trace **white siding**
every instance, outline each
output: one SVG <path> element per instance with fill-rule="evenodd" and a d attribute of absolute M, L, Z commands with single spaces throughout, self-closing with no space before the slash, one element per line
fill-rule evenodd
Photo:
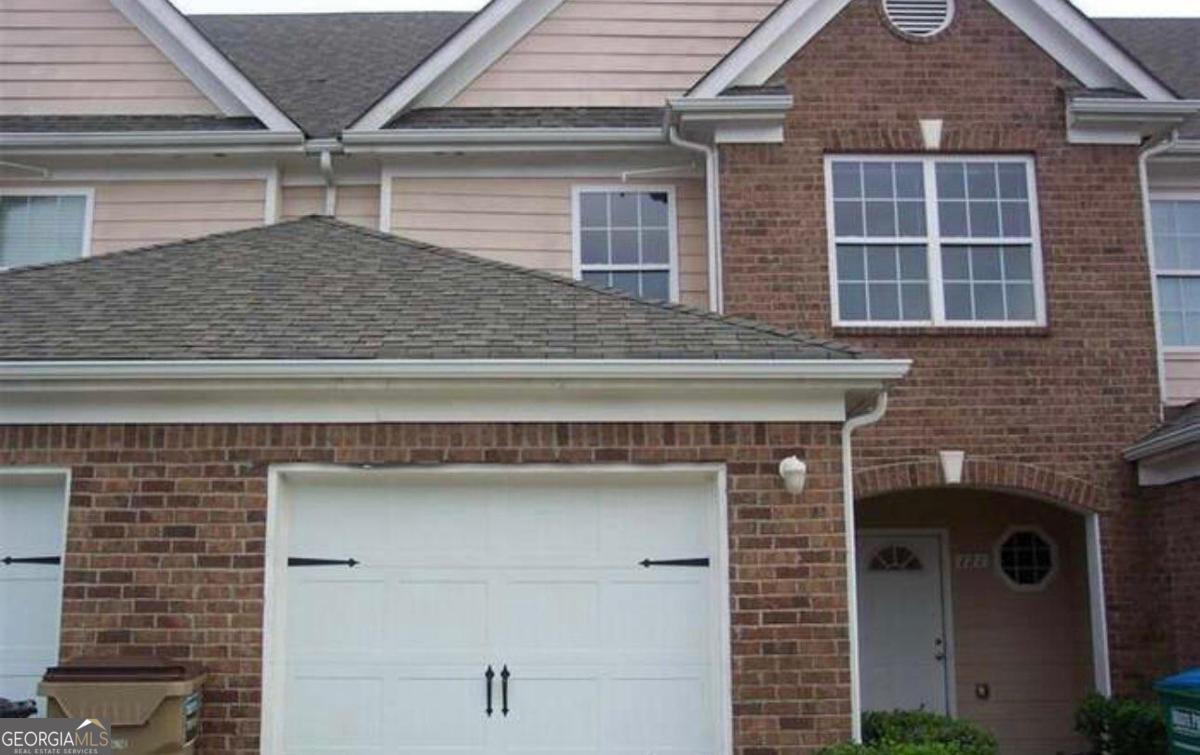
<path fill-rule="evenodd" d="M 1173 352 L 1168 350 L 1164 353 L 1166 392 L 1165 400 L 1168 404 L 1181 405 L 1200 399 L 1200 351 L 1192 352 Z"/>
<path fill-rule="evenodd" d="M 157 48 L 105 0 L 0 0 L 0 115 L 45 114 L 221 114 L 218 110 Z"/>
<path fill-rule="evenodd" d="M 683 94 L 780 4 L 775 0 L 567 0 L 462 92 L 450 105 L 464 107 L 515 106 L 659 106 L 665 98 Z"/>
<path fill-rule="evenodd" d="M 506 262 L 570 276 L 572 272 L 572 186 L 614 183 L 608 178 L 396 178 L 392 186 L 392 233 Z M 707 309 L 707 255 L 704 182 L 697 179 L 684 180 L 643 182 L 648 185 L 673 184 L 676 188 L 680 271 L 679 278 L 681 302 Z M 639 182 L 627 184 L 635 189 Z"/>
<path fill-rule="evenodd" d="M 338 186 L 335 213 L 338 219 L 375 230 L 379 229 L 379 212 L 380 190 L 378 185 Z M 285 186 L 283 192 L 281 220 L 290 220 L 306 216 L 323 214 L 325 191 L 323 186 Z"/>

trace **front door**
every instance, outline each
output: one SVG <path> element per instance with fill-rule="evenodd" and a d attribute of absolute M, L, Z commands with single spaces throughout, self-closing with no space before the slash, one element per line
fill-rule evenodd
<path fill-rule="evenodd" d="M 65 476 L 58 474 L 7 474 L 0 474 L 0 697 L 15 700 L 35 698 L 37 684 L 47 667 L 57 663 L 61 598 L 61 559 L 64 546 L 65 507 L 66 503 Z"/>
<path fill-rule="evenodd" d="M 286 752 L 456 753 L 463 755 L 558 753 L 670 752 L 682 755 L 715 755 L 722 750 L 725 693 L 721 691 L 718 581 L 719 519 L 713 485 L 650 475 L 491 474 L 431 475 L 381 472 L 300 483 L 287 493 L 286 627 L 281 738 Z M 677 563 L 641 565 L 644 559 Z"/>
<path fill-rule="evenodd" d="M 863 710 L 924 710 L 942 714 L 948 713 L 948 679 L 947 642 L 941 537 L 937 534 L 874 533 L 858 535 L 857 553 L 860 662 Z"/>

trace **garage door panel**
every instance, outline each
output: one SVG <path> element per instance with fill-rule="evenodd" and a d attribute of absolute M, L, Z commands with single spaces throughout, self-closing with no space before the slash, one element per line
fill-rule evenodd
<path fill-rule="evenodd" d="M 657 495 L 642 494 L 639 499 L 631 501 L 628 497 L 636 494 L 624 491 L 625 498 L 609 501 L 599 532 L 600 549 L 615 563 L 637 563 L 645 558 L 660 559 L 695 558 L 709 556 L 711 537 L 708 530 L 708 514 L 705 500 L 686 497 L 680 498 L 678 491 L 657 491 Z M 627 515 L 631 506 L 638 507 L 638 514 L 634 517 Z"/>
<path fill-rule="evenodd" d="M 382 709 L 385 687 L 384 680 L 376 676 L 366 676 L 354 678 L 334 678 L 327 674 L 296 674 L 289 677 L 285 724 L 288 751 L 297 753 L 352 752 L 372 752 L 381 743 L 382 723 Z"/>
<path fill-rule="evenodd" d="M 600 587 L 595 581 L 564 581 L 547 578 L 539 580 L 512 581 L 506 585 L 501 594 L 504 609 L 497 612 L 498 628 L 496 642 L 499 647 L 518 649 L 534 648 L 544 652 L 593 650 L 598 647 L 600 616 Z"/>
<path fill-rule="evenodd" d="M 306 574 L 293 578 L 289 587 L 289 613 L 288 622 L 289 642 L 292 649 L 307 656 L 336 656 L 351 652 L 355 655 L 375 655 L 383 652 L 385 647 L 386 583 L 381 579 L 324 578 Z M 336 617 L 353 617 L 353 620 L 340 620 Z M 293 574 L 302 570 L 294 569 Z"/>
<path fill-rule="evenodd" d="M 615 678 L 609 681 L 610 702 L 605 707 L 604 729 L 611 733 L 611 744 L 614 751 L 668 753 L 711 753 L 711 743 L 714 737 L 714 724 L 706 684 L 698 673 L 695 677 L 675 678 Z"/>
<path fill-rule="evenodd" d="M 600 736 L 597 712 L 600 708 L 601 682 L 597 673 L 581 673 L 577 670 L 540 669 L 537 673 L 514 674 L 510 682 L 510 714 L 504 722 L 503 737 L 506 751 L 512 755 L 553 752 L 594 752 Z"/>
<path fill-rule="evenodd" d="M 481 579 L 470 581 L 452 577 L 439 578 L 431 576 L 407 579 L 399 575 L 392 584 L 388 626 L 390 634 L 389 645 L 393 648 L 405 648 L 412 652 L 447 651 L 469 651 L 484 652 L 488 645 L 488 622 L 489 584 Z"/>
<path fill-rule="evenodd" d="M 599 514 L 595 503 L 585 500 L 546 500 L 544 495 L 536 496 L 529 491 L 517 489 L 505 500 L 499 501 L 493 506 L 490 549 L 494 558 L 501 564 L 535 565 L 545 563 L 563 565 L 595 563 L 597 555 L 597 522 Z"/>
<path fill-rule="evenodd" d="M 398 674 L 395 678 L 395 689 L 388 712 L 387 727 L 389 744 L 400 752 L 428 752 L 431 747 L 439 752 L 466 753 L 483 753 L 488 745 L 489 719 L 481 714 L 486 704 L 482 675 L 465 676 L 461 669 L 457 672 L 427 672 L 423 674 Z"/>
<path fill-rule="evenodd" d="M 711 614 L 707 600 L 707 586 L 699 581 L 676 581 L 655 580 L 619 582 L 608 586 L 609 601 L 605 611 L 607 632 L 605 646 L 623 651 L 681 652 L 692 654 L 703 653 L 710 645 Z"/>

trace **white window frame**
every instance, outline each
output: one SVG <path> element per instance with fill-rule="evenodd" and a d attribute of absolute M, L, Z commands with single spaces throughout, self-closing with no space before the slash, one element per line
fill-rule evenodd
<path fill-rule="evenodd" d="M 26 186 L 5 186 L 0 188 L 0 197 L 7 196 L 83 196 L 85 200 L 84 223 L 82 238 L 82 248 L 80 258 L 90 257 L 92 253 L 92 234 L 94 218 L 95 192 L 94 188 L 88 187 Z M 8 267 L 0 266 L 0 272 L 7 271 Z"/>
<path fill-rule="evenodd" d="M 1153 224 L 1153 212 L 1151 211 L 1148 219 L 1150 246 L 1149 252 L 1152 275 L 1152 284 L 1154 295 L 1154 315 L 1156 326 L 1158 347 L 1162 353 L 1175 354 L 1200 354 L 1200 346 L 1169 346 L 1165 344 L 1161 320 L 1158 285 L 1160 276 L 1175 277 L 1200 277 L 1200 269 L 1194 270 L 1160 269 L 1158 265 L 1155 244 L 1156 233 Z M 1181 189 L 1150 191 L 1150 210 L 1155 202 L 1170 201 L 1200 202 L 1200 190 Z"/>
<path fill-rule="evenodd" d="M 991 329 L 1044 327 L 1047 322 L 1042 247 L 1035 164 L 1033 157 L 1016 155 L 896 154 L 879 155 L 846 153 L 825 155 L 825 196 L 832 325 L 836 327 L 895 328 L 927 327 L 968 329 Z M 838 237 L 835 229 L 832 165 L 837 161 L 886 163 L 917 162 L 922 164 L 925 190 L 926 238 L 882 237 Z M 936 165 L 942 162 L 977 163 L 1017 163 L 1025 165 L 1030 214 L 1030 238 L 941 238 L 937 204 Z M 926 245 L 931 318 L 922 320 L 843 320 L 840 313 L 837 261 L 837 246 L 839 242 L 846 244 L 885 245 Z M 1035 317 L 1031 320 L 948 320 L 945 315 L 941 252 L 943 245 L 1009 246 L 1030 245 L 1033 280 Z"/>
<path fill-rule="evenodd" d="M 620 193 L 666 193 L 668 197 L 668 222 L 669 256 L 668 260 L 669 300 L 677 303 L 680 297 L 679 284 L 678 222 L 677 215 L 676 187 L 672 185 L 612 184 L 582 184 L 572 186 L 571 203 L 572 233 L 572 277 L 576 280 L 581 280 L 585 267 L 582 262 L 581 229 L 581 194 L 591 192 Z M 640 266 L 632 267 L 628 265 L 602 266 L 587 265 L 585 269 L 598 271 L 618 269 L 643 270 Z"/>

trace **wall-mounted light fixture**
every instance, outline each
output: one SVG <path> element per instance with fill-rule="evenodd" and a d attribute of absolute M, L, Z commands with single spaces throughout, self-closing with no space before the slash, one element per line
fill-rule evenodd
<path fill-rule="evenodd" d="M 805 487 L 807 474 L 807 464 L 796 456 L 791 456 L 781 461 L 779 467 L 779 473 L 783 480 L 785 487 L 790 493 L 797 494 L 802 493 Z"/>

